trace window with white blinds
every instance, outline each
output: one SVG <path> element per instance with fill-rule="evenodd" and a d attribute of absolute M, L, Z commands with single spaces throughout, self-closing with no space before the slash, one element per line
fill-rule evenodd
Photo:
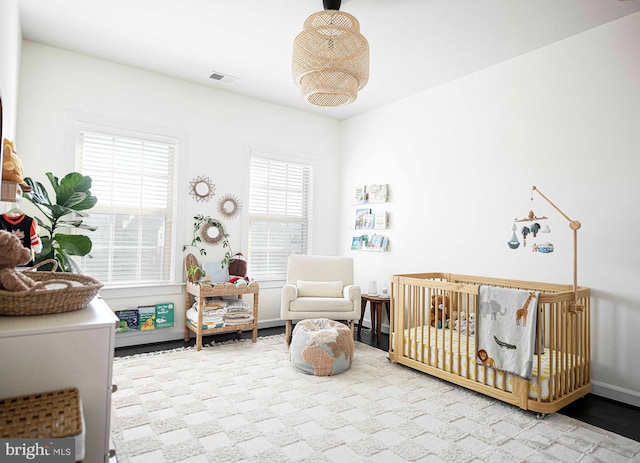
<path fill-rule="evenodd" d="M 149 284 L 168 284 L 171 280 L 173 253 L 176 249 L 173 236 L 176 162 L 179 140 L 174 138 L 143 134 L 118 134 L 113 128 L 98 128 L 94 130 L 78 129 L 76 136 L 76 169 L 92 179 L 91 193 L 99 199 L 96 206 L 90 210 L 89 224 L 98 228 L 88 234 L 93 244 L 90 256 L 83 257 L 80 264 L 83 272 L 106 284 L 130 285 Z"/>
<path fill-rule="evenodd" d="M 307 254 L 311 248 L 311 216 L 313 167 L 308 164 L 281 161 L 253 152 L 251 158 L 250 166 L 249 243 L 249 254 L 248 258 L 252 276 L 259 280 L 282 280 L 286 278 L 288 256 L 294 254 Z"/>

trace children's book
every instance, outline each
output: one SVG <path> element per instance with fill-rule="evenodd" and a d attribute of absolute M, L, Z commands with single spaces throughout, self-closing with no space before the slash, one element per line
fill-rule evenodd
<path fill-rule="evenodd" d="M 371 209 L 369 208 L 361 208 L 356 210 L 355 221 L 355 227 L 356 229 L 360 229 L 365 228 L 364 225 L 364 221 L 365 221 L 364 217 L 371 214 Z"/>
<path fill-rule="evenodd" d="M 126 309 L 122 310 L 116 310 L 115 313 L 120 321 L 117 328 L 116 332 L 126 332 L 132 330 L 138 330 L 139 322 L 139 314 L 137 309 Z"/>
<path fill-rule="evenodd" d="M 382 250 L 383 235 L 376 235 L 378 234 L 371 236 L 371 241 L 370 248 L 376 250 Z"/>
<path fill-rule="evenodd" d="M 139 318 L 139 324 L 140 330 L 151 330 L 155 329 L 156 309 L 156 305 L 151 305 L 147 306 L 138 306 Z"/>
<path fill-rule="evenodd" d="M 155 311 L 156 318 L 155 319 L 155 328 L 168 328 L 174 326 L 174 303 L 159 303 L 161 304 L 156 304 Z"/>
<path fill-rule="evenodd" d="M 387 213 L 385 212 L 375 213 L 375 219 L 374 228 L 377 229 L 386 229 L 387 227 Z"/>
<path fill-rule="evenodd" d="M 362 237 L 360 236 L 354 236 L 352 240 L 351 249 L 353 250 L 357 250 L 361 249 L 362 245 Z"/>

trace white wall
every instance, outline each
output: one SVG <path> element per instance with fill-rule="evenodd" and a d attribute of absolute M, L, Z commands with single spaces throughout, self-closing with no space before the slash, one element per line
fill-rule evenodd
<path fill-rule="evenodd" d="M 640 17 L 638 13 L 361 116 L 343 122 L 342 202 L 340 252 L 356 257 L 358 282 L 365 290 L 370 279 L 386 282 L 393 273 L 440 271 L 571 284 L 573 259 L 570 223 L 537 195 L 530 202 L 530 189 L 533 184 L 572 219 L 583 223 L 578 233 L 578 284 L 592 288 L 592 376 L 596 393 L 640 406 L 640 335 L 640 294 L 637 289 L 640 273 L 640 218 L 637 204 L 640 197 L 640 46 Z M 391 197 L 390 252 L 385 254 L 350 251 L 353 187 L 369 183 L 389 183 Z M 525 217 L 529 209 L 548 217 L 552 232 L 549 238 L 557 250 L 548 255 L 507 248 L 514 217 Z"/>
<path fill-rule="evenodd" d="M 21 31 L 16 0 L 3 0 L 0 5 L 0 95 L 3 104 L 2 137 L 11 140 L 15 140 L 18 90 L 18 66 L 20 61 L 21 41 Z"/>
<path fill-rule="evenodd" d="M 253 147 L 287 154 L 300 153 L 315 158 L 316 186 L 331 184 L 338 169 L 338 122 L 328 119 L 128 67 L 26 41 L 22 51 L 17 145 L 23 160 L 26 175 L 49 185 L 44 175 L 48 171 L 61 176 L 73 169 L 73 159 L 65 149 L 65 124 L 74 112 L 93 114 L 137 125 L 164 128 L 183 137 L 180 154 L 183 161 L 180 184 L 178 220 L 180 236 L 177 264 L 181 278 L 184 254 L 181 246 L 191 241 L 194 214 L 202 213 L 217 217 L 217 201 L 223 194 L 233 194 L 241 200 L 245 214 L 248 206 L 245 188 L 248 178 L 248 152 Z M 182 286 L 177 291 L 160 293 L 157 288 L 132 292 L 102 290 L 101 294 L 114 310 L 146 303 L 175 302 L 178 314 L 175 331 L 135 334 L 137 341 L 153 336 L 153 341 L 162 340 L 159 336 L 180 338 L 184 319 Z M 337 227 L 334 221 L 338 191 L 328 188 L 318 193 L 314 207 L 313 252 L 320 254 L 335 254 L 337 250 Z M 261 324 L 279 323 L 280 290 L 264 284 L 260 293 L 259 316 Z M 223 220 L 234 252 L 246 252 L 246 218 L 237 217 L 231 220 Z M 198 202 L 188 194 L 189 182 L 198 176 L 209 177 L 215 185 L 215 196 L 208 202 Z M 220 261 L 223 254 L 222 246 L 207 246 L 207 256 L 200 261 Z"/>

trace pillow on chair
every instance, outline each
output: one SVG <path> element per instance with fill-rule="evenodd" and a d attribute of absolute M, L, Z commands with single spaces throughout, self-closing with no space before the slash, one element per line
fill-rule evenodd
<path fill-rule="evenodd" d="M 343 297 L 343 281 L 337 281 L 323 282 L 315 281 L 308 281 L 298 280 L 296 284 L 298 291 L 298 295 L 301 297 L 327 297 L 338 298 Z"/>

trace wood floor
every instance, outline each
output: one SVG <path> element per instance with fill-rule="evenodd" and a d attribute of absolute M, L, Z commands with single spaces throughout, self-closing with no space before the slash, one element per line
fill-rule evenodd
<path fill-rule="evenodd" d="M 634 440 L 640 442 L 640 408 L 628 405 L 591 394 L 589 394 L 583 398 L 563 408 L 559 413 L 607 430 Z M 196 343 L 193 337 L 189 343 L 179 340 L 146 345 L 117 348 L 115 352 L 116 357 L 170 349 L 187 346 L 192 346 Z M 376 340 L 376 336 L 363 324 L 361 335 L 356 339 L 377 348 L 388 352 L 389 336 L 383 333 L 379 342 Z M 234 333 L 226 333 L 203 338 L 204 343 L 212 341 L 221 342 L 232 339 L 236 339 L 238 335 Z M 259 337 L 284 333 L 284 327 L 259 329 Z M 243 332 L 241 337 L 250 339 L 251 331 Z"/>

